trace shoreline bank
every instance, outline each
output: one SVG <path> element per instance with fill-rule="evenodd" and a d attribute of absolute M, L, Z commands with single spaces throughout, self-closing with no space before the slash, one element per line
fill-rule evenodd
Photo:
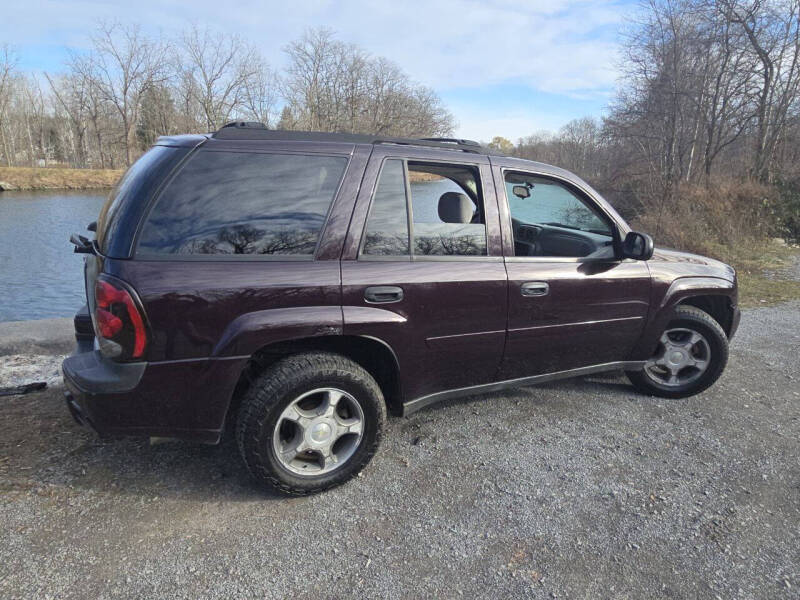
<path fill-rule="evenodd" d="M 5 191 L 71 190 L 94 189 L 101 189 L 113 187 L 124 171 L 116 169 L 82 169 L 47 167 L 0 167 L 0 194 Z"/>

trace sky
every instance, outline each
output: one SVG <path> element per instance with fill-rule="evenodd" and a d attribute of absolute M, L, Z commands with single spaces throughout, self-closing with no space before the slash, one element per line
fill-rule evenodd
<path fill-rule="evenodd" d="M 36 71 L 58 72 L 69 49 L 83 49 L 98 18 L 140 23 L 148 32 L 174 35 L 191 23 L 237 34 L 256 44 L 273 67 L 279 68 L 285 64 L 284 46 L 309 28 L 325 26 L 334 30 L 340 40 L 356 43 L 374 56 L 385 56 L 398 64 L 413 80 L 433 88 L 457 119 L 456 136 L 486 141 L 497 135 L 513 140 L 541 131 L 554 131 L 574 118 L 602 115 L 614 93 L 622 29 L 634 8 L 633 0 L 588 1 L 584 0 L 374 0 L 357 2 L 348 0 L 233 1 L 213 0 L 137 0 L 124 2 L 96 0 L 0 0 L 0 41 L 12 44 L 21 68 Z"/>

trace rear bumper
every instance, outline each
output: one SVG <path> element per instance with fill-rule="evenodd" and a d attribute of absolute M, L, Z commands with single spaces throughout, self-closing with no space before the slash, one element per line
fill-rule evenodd
<path fill-rule="evenodd" d="M 77 423 L 91 428 L 101 435 L 113 434 L 113 425 L 109 426 L 109 412 L 131 392 L 139 383 L 146 368 L 146 363 L 119 364 L 104 359 L 100 353 L 88 346 L 88 340 L 78 339 L 78 345 L 75 352 L 61 363 L 65 387 L 65 399 L 69 411 Z"/>
<path fill-rule="evenodd" d="M 220 439 L 233 390 L 247 358 L 185 360 L 157 362 L 117 363 L 103 357 L 99 351 L 89 348 L 86 341 L 79 341 L 77 351 L 62 363 L 66 402 L 69 411 L 79 424 L 93 428 L 100 436 L 128 435 L 146 437 L 152 436 L 180 438 L 207 443 L 217 443 Z"/>
<path fill-rule="evenodd" d="M 62 364 L 62 368 L 66 384 L 77 393 L 94 395 L 101 394 L 120 394 L 129 392 L 137 387 L 147 367 L 147 362 L 127 363 L 118 363 L 105 359 L 97 349 L 86 352 L 77 352 L 64 360 Z"/>

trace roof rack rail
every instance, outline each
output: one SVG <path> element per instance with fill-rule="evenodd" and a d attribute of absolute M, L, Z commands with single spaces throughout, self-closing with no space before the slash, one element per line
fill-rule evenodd
<path fill-rule="evenodd" d="M 233 121 L 228 123 L 227 123 L 220 128 L 220 130 L 228 128 L 240 128 L 253 129 L 268 130 L 267 125 L 261 122 L 255 121 Z"/>
<path fill-rule="evenodd" d="M 443 142 L 439 140 L 426 138 L 412 138 L 408 139 L 402 138 L 391 138 L 387 137 L 374 139 L 373 144 L 385 144 L 408 145 L 448 150 L 453 150 L 471 153 L 492 153 L 491 149 L 482 147 L 480 144 L 463 144 L 452 142 Z"/>
<path fill-rule="evenodd" d="M 320 132 L 277 130 L 270 129 L 264 124 L 259 122 L 235 121 L 226 124 L 210 136 L 217 139 L 246 140 L 305 141 L 336 142 L 358 144 L 390 144 L 416 146 L 459 151 L 478 154 L 486 154 L 499 155 L 498 151 L 482 146 L 476 141 L 454 138 L 406 138 L 360 134 Z"/>
<path fill-rule="evenodd" d="M 428 141 L 461 145 L 474 146 L 480 147 L 482 145 L 478 142 L 473 140 L 465 139 L 454 138 L 440 137 L 427 137 L 425 138 L 420 138 L 421 140 Z"/>

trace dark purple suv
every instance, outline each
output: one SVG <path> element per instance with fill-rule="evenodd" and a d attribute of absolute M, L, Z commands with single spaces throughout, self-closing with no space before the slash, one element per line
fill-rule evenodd
<path fill-rule="evenodd" d="M 471 141 L 447 139 L 400 139 L 353 135 L 271 131 L 258 124 L 232 123 L 213 134 L 164 137 L 126 172 L 99 215 L 95 241 L 73 235 L 76 251 L 85 252 L 86 308 L 75 316 L 78 350 L 63 363 L 68 405 L 75 418 L 101 433 L 175 437 L 217 444 L 228 422 L 233 425 L 243 458 L 252 476 L 287 493 L 305 494 L 343 483 L 363 468 L 377 449 L 387 412 L 403 416 L 444 399 L 622 368 L 636 387 L 646 393 L 675 398 L 696 394 L 714 383 L 726 366 L 728 341 L 739 323 L 736 276 L 729 266 L 707 258 L 654 248 L 649 236 L 634 231 L 588 184 L 562 169 L 497 154 Z"/>

